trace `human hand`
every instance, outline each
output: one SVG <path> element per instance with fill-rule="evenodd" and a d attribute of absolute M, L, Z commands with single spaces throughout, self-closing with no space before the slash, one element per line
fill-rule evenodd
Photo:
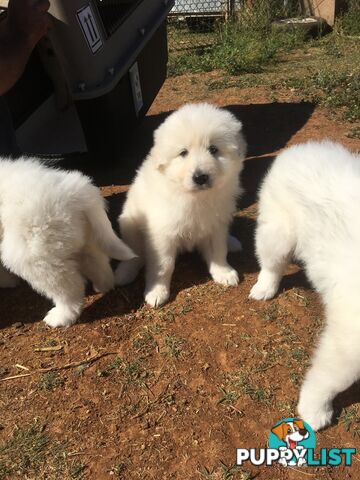
<path fill-rule="evenodd" d="M 27 42 L 31 48 L 47 33 L 51 26 L 51 16 L 47 13 L 50 6 L 49 0 L 9 0 L 8 8 L 7 25 L 9 33 L 13 35 L 20 36 Z"/>

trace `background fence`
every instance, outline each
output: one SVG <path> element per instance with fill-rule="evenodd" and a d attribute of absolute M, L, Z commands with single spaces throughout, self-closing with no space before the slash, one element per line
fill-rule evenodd
<path fill-rule="evenodd" d="M 216 42 L 221 31 L 221 27 L 228 22 L 239 22 L 245 24 L 257 23 L 254 27 L 258 28 L 265 18 L 283 18 L 293 16 L 298 16 L 304 14 L 303 2 L 300 0 L 176 0 L 168 18 L 168 28 L 169 48 L 170 52 L 174 52 L 182 50 L 209 46 Z"/>

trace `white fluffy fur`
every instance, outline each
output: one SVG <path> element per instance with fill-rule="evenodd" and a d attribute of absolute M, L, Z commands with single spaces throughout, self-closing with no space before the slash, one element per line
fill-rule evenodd
<path fill-rule="evenodd" d="M 145 299 L 148 304 L 158 307 L 169 299 L 170 283 L 178 251 L 198 249 L 202 253 L 213 279 L 222 285 L 238 285 L 238 274 L 227 262 L 228 243 L 231 251 L 240 249 L 240 243 L 232 237 L 228 238 L 228 231 L 237 198 L 240 192 L 239 175 L 242 168 L 246 147 L 241 131 L 242 125 L 230 112 L 208 104 L 189 104 L 172 113 L 155 132 L 153 148 L 141 167 L 129 191 L 123 211 L 119 219 L 122 237 L 140 257 L 120 264 L 115 274 L 117 284 L 122 285 L 133 281 L 141 267 L 146 261 L 146 280 Z M 209 175 L 209 184 L 200 186 L 194 182 L 193 175 L 197 173 Z M 209 152 L 210 145 L 219 150 L 214 153 Z"/>
<path fill-rule="evenodd" d="M 298 410 L 300 416 L 316 430 L 330 424 L 333 412 L 332 401 L 337 394 L 347 388 L 360 377 L 360 279 L 359 275 L 360 253 L 360 156 L 351 153 L 339 144 L 326 141 L 319 143 L 315 142 L 294 146 L 286 150 L 277 157 L 260 190 L 259 215 L 256 236 L 256 249 L 261 269 L 257 282 L 251 290 L 250 297 L 259 300 L 265 300 L 274 296 L 287 263 L 292 255 L 303 261 L 308 277 L 322 297 L 325 306 L 326 324 L 310 368 L 301 389 Z"/>
<path fill-rule="evenodd" d="M 109 256 L 120 260 L 133 258 L 134 254 L 114 233 L 105 211 L 104 201 L 98 189 L 92 185 L 90 179 L 78 172 L 66 172 L 45 167 L 34 159 L 24 158 L 16 161 L 0 159 L 0 242 L 2 266 L 0 263 L 0 287 L 15 287 L 16 281 L 14 274 L 24 279 L 36 290 L 54 301 L 55 307 L 50 310 L 44 319 L 47 324 L 53 327 L 71 325 L 77 320 L 82 308 L 84 293 L 85 278 L 90 279 L 96 290 L 104 292 L 112 288 L 114 282 L 113 273 L 109 264 Z"/>

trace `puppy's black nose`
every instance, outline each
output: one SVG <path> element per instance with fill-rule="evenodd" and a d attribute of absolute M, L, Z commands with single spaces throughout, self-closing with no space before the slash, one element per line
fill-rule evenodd
<path fill-rule="evenodd" d="M 193 175 L 193 179 L 194 183 L 201 186 L 206 184 L 209 183 L 209 175 L 205 174 L 201 172 L 195 172 Z"/>

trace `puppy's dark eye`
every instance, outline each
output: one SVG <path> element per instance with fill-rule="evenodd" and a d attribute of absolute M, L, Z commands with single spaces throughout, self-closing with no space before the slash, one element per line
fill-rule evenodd
<path fill-rule="evenodd" d="M 182 149 L 179 155 L 183 157 L 186 157 L 188 155 L 188 151 L 187 149 L 183 149 L 183 151 Z"/>
<path fill-rule="evenodd" d="M 208 151 L 209 149 L 209 152 L 213 155 L 217 154 L 218 152 L 218 148 L 214 145 L 210 145 Z"/>

